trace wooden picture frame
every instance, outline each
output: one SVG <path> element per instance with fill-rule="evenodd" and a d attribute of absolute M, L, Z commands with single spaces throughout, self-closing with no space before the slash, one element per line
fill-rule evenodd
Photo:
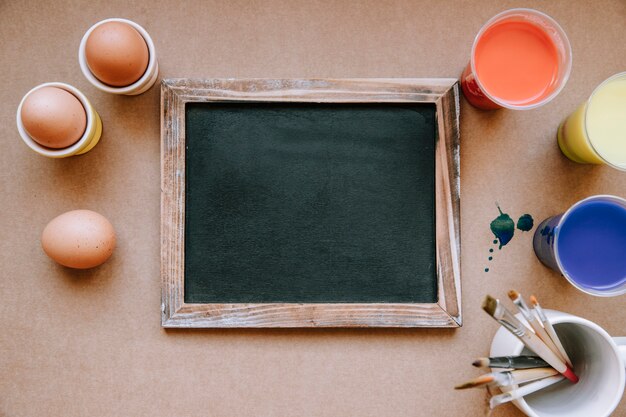
<path fill-rule="evenodd" d="M 187 328 L 258 327 L 458 327 L 462 326 L 460 268 L 460 232 L 459 228 L 460 200 L 459 115 L 459 95 L 457 79 L 208 79 L 165 79 L 161 86 L 161 232 L 162 326 Z M 438 301 L 434 303 L 332 303 L 190 304 L 184 302 L 185 166 L 185 105 L 192 102 L 304 102 L 327 103 L 431 103 L 435 105 L 437 128 L 435 159 L 436 264 Z"/>

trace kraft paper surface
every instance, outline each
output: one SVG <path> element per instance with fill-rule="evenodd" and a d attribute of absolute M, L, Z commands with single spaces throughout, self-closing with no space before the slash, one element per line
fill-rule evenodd
<path fill-rule="evenodd" d="M 486 356 L 497 325 L 479 307 L 486 292 L 503 299 L 512 287 L 526 295 L 535 293 L 544 307 L 561 310 L 595 321 L 614 336 L 626 336 L 625 296 L 603 299 L 583 294 L 536 260 L 531 246 L 532 232 L 516 231 L 510 243 L 498 250 L 488 224 L 499 215 L 496 203 L 515 220 L 529 213 L 537 223 L 592 194 L 626 195 L 626 175 L 604 166 L 575 165 L 560 154 L 555 137 L 558 125 L 607 76 L 626 70 L 626 4 L 622 1 L 368 1 L 112 1 L 98 2 L 80 1 L 0 2 L 0 66 L 3 82 L 0 92 L 0 268 L 0 322 L 0 416 L 477 416 L 487 415 L 486 394 L 481 390 L 454 391 L 452 386 L 482 373 L 469 364 L 475 357 Z M 184 77 L 335 78 L 378 77 L 458 77 L 467 63 L 474 36 L 485 21 L 502 10 L 514 7 L 534 7 L 556 18 L 570 38 L 574 58 L 570 80 L 558 97 L 546 106 L 531 111 L 478 111 L 461 98 L 461 211 L 463 327 L 459 329 L 371 330 L 163 330 L 160 321 L 160 97 L 158 84 L 137 98 L 101 93 L 84 78 L 78 64 L 78 46 L 85 31 L 97 21 L 111 17 L 126 17 L 144 26 L 154 39 L 162 78 Z M 86 155 L 58 160 L 38 156 L 20 141 L 14 115 L 22 96 L 35 85 L 52 81 L 68 82 L 81 90 L 101 115 L 104 129 L 100 143 Z M 96 210 L 108 218 L 117 230 L 118 246 L 112 258 L 99 268 L 79 272 L 58 266 L 45 255 L 40 246 L 41 231 L 50 220 L 65 211 L 81 208 Z M 491 414 L 498 417 L 522 415 L 513 405 L 505 405 Z M 626 401 L 622 400 L 614 415 L 626 415 Z"/>

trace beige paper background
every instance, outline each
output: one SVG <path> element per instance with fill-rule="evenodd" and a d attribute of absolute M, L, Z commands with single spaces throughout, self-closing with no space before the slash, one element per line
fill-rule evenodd
<path fill-rule="evenodd" d="M 622 1 L 383 1 L 357 2 L 345 1 L 100 1 L 0 2 L 0 207 L 0 416 L 483 416 L 486 412 L 484 391 L 454 392 L 453 385 L 481 373 L 469 365 L 474 357 L 485 355 L 497 326 L 479 307 L 486 292 L 502 298 L 512 286 L 525 294 L 535 291 L 545 307 L 559 309 L 594 320 L 615 336 L 626 335 L 625 298 L 599 299 L 580 293 L 533 258 L 530 233 L 518 235 L 490 263 L 491 272 L 484 272 L 492 236 L 487 225 L 497 214 L 495 200 L 514 218 L 530 212 L 537 221 L 562 211 L 581 198 L 601 192 L 626 196 L 626 174 L 603 167 L 575 165 L 560 155 L 554 137 L 558 123 L 605 78 L 626 68 L 626 3 Z M 118 97 L 99 92 L 81 75 L 76 56 L 81 37 L 91 24 L 108 17 L 127 17 L 143 25 L 155 40 L 162 77 L 458 77 L 467 61 L 473 38 L 484 21 L 503 9 L 522 6 L 539 8 L 561 23 L 573 44 L 574 64 L 570 81 L 554 102 L 537 110 L 480 112 L 461 102 L 462 238 L 463 328 L 456 330 L 222 330 L 164 331 L 160 326 L 159 229 L 159 88 L 138 97 Z M 21 98 L 32 86 L 49 81 L 66 81 L 82 90 L 101 114 L 105 126 L 102 141 L 89 154 L 59 161 L 40 157 L 22 143 L 15 127 L 15 111 Z M 49 220 L 62 212 L 78 208 L 94 209 L 108 217 L 117 229 L 119 245 L 111 261 L 91 271 L 75 271 L 56 266 L 40 249 L 39 235 Z M 493 416 L 520 416 L 512 405 L 499 408 Z M 615 415 L 626 415 L 624 399 Z"/>

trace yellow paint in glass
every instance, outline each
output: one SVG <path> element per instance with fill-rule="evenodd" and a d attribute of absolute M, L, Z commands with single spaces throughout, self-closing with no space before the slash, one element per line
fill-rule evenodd
<path fill-rule="evenodd" d="M 608 79 L 595 89 L 589 100 L 584 103 L 561 124 L 558 133 L 558 143 L 563 153 L 574 162 L 599 164 L 604 163 L 621 170 L 626 170 L 626 73 L 620 73 Z"/>

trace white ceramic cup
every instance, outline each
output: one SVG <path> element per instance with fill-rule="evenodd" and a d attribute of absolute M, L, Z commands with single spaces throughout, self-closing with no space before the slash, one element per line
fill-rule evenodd
<path fill-rule="evenodd" d="M 71 85 L 59 82 L 51 82 L 39 85 L 30 90 L 22 99 L 18 107 L 16 116 L 17 128 L 20 135 L 25 144 L 33 150 L 41 155 L 52 158 L 61 158 L 83 154 L 89 151 L 99 142 L 102 132 L 102 122 L 99 115 L 82 92 Z M 56 87 L 67 91 L 76 97 L 81 103 L 86 113 L 86 127 L 85 131 L 80 139 L 69 147 L 58 149 L 48 148 L 41 145 L 31 138 L 25 128 L 21 118 L 22 107 L 28 95 L 35 91 L 45 87 Z"/>
<path fill-rule="evenodd" d="M 138 95 L 143 93 L 153 86 L 158 77 L 158 62 L 156 56 L 156 50 L 153 42 L 147 31 L 140 25 L 132 21 L 121 18 L 110 18 L 96 23 L 84 34 L 79 47 L 79 64 L 82 72 L 90 83 L 100 90 L 108 93 L 126 95 Z M 108 22 L 119 22 L 128 24 L 138 31 L 145 41 L 147 45 L 149 53 L 149 59 L 148 66 L 141 78 L 134 83 L 130 85 L 122 87 L 116 87 L 105 84 L 96 78 L 90 70 L 87 64 L 85 52 L 86 43 L 89 36 L 96 27 Z"/>
<path fill-rule="evenodd" d="M 618 405 L 622 397 L 625 385 L 626 349 L 626 337 L 612 338 L 606 331 L 596 324 L 585 319 L 569 314 L 552 310 L 545 310 L 548 317 L 573 363 L 574 371 L 580 379 L 576 385 L 566 380 L 512 402 L 525 414 L 532 417 L 608 417 Z M 492 357 L 534 354 L 524 346 L 521 341 L 502 326 L 496 334 L 492 342 L 490 354 Z"/>

